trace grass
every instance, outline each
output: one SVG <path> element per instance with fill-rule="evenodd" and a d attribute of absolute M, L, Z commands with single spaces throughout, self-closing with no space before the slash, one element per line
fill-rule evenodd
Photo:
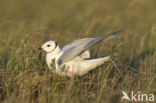
<path fill-rule="evenodd" d="M 59 1 L 55 0 L 45 0 L 47 1 L 40 0 L 36 1 L 26 0 L 16 0 L 12 1 L 7 0 L 3 1 L 0 1 L 0 72 L 0 102 L 3 103 L 89 103 L 121 103 L 122 89 L 128 93 L 132 91 L 136 92 L 147 93 L 147 94 L 152 93 L 156 95 L 156 54 L 155 50 L 156 40 L 156 23 L 155 19 L 156 15 L 155 8 L 155 0 L 135 0 L 131 1 L 125 0 L 120 0 L 116 1 L 110 0 L 100 0 L 96 1 L 90 0 L 63 0 Z M 118 55 L 109 62 L 92 71 L 87 75 L 83 77 L 74 79 L 57 77 L 52 71 L 48 69 L 45 60 L 45 53 L 41 53 L 37 51 L 37 48 L 41 46 L 44 41 L 49 40 L 56 40 L 61 46 L 73 40 L 85 37 L 95 37 L 107 33 L 115 31 L 121 29 L 126 30 L 121 34 L 124 38 L 107 42 L 103 42 L 90 49 L 93 58 L 117 53 Z M 122 103 L 128 103 L 125 99 Z"/>

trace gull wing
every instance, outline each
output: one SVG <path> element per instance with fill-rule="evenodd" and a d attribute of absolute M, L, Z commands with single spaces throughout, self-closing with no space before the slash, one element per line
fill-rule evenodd
<path fill-rule="evenodd" d="M 70 42 L 63 47 L 62 50 L 65 51 L 71 48 L 79 45 L 83 42 L 83 43 L 89 41 L 90 41 L 94 38 L 82 38 L 84 39 L 75 40 L 71 42 Z"/>
<path fill-rule="evenodd" d="M 82 38 L 84 39 L 75 40 L 71 42 L 70 42 L 63 47 L 62 50 L 65 51 L 72 48 L 73 47 L 80 45 L 82 42 L 89 41 L 93 39 L 94 38 Z M 90 58 L 90 54 L 89 50 L 87 50 L 83 52 L 79 55 L 80 57 L 85 59 Z"/>
<path fill-rule="evenodd" d="M 89 50 L 84 51 L 81 55 L 80 53 L 80 56 L 81 58 L 88 59 L 90 58 L 90 54 Z"/>
<path fill-rule="evenodd" d="M 115 32 L 109 33 L 109 34 L 98 36 L 100 37 L 92 38 L 85 38 L 77 40 L 74 41 L 69 43 L 62 48 L 62 52 L 63 52 L 57 60 L 58 65 L 62 65 L 60 64 L 67 62 L 71 60 L 77 56 L 78 56 L 85 51 L 95 44 L 103 40 L 106 40 L 118 37 L 118 35 L 115 35 L 120 32 L 122 31 L 117 31 Z"/>

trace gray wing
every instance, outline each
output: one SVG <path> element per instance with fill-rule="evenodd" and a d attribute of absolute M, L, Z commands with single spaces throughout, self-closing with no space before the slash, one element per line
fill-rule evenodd
<path fill-rule="evenodd" d="M 84 39 L 75 40 L 71 42 L 70 42 L 63 47 L 62 50 L 65 51 L 71 48 L 79 45 L 83 42 L 83 43 L 89 41 L 90 41 L 94 38 L 82 38 Z"/>
<path fill-rule="evenodd" d="M 62 50 L 63 51 L 65 51 L 72 48 L 73 47 L 80 45 L 81 45 L 82 42 L 84 42 L 92 40 L 94 38 L 82 38 L 84 39 L 75 40 L 71 42 L 70 42 L 63 47 Z M 85 51 L 79 55 L 80 57 L 85 59 L 90 58 L 90 54 L 89 50 L 87 50 Z"/>
<path fill-rule="evenodd" d="M 84 51 L 82 54 L 79 55 L 79 56 L 84 59 L 89 59 L 90 58 L 90 54 L 89 50 Z"/>
<path fill-rule="evenodd" d="M 95 44 L 103 40 L 108 40 L 106 39 L 115 38 L 119 36 L 115 35 L 116 34 L 122 31 L 115 31 L 117 32 L 113 32 L 105 35 L 98 36 L 100 37 L 92 38 L 84 38 L 79 40 L 75 40 L 75 41 L 69 43 L 62 48 L 63 54 L 58 58 L 57 62 L 60 66 L 63 62 L 64 63 L 71 60 L 85 51 Z"/>

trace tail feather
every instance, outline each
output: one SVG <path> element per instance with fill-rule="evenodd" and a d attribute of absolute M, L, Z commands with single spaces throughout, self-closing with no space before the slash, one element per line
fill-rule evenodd
<path fill-rule="evenodd" d="M 108 57 L 99 58 L 90 60 L 86 60 L 83 64 L 86 66 L 83 68 L 86 68 L 82 70 L 85 72 L 87 72 L 94 69 L 99 66 L 105 63 L 105 62 L 109 60 L 110 56 L 106 56 Z"/>

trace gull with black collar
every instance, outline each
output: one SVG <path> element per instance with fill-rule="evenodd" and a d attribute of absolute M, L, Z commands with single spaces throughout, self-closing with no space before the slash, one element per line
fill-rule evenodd
<path fill-rule="evenodd" d="M 67 44 L 62 48 L 60 48 L 58 44 L 54 41 L 51 40 L 44 43 L 40 49 L 44 50 L 47 54 L 46 57 L 46 61 L 49 69 L 55 69 L 55 73 L 59 75 L 59 76 L 68 77 L 78 76 L 82 76 L 86 74 L 90 71 L 103 64 L 110 59 L 110 56 L 103 57 L 94 59 L 90 59 L 90 53 L 88 49 L 95 44 L 102 41 L 103 40 L 109 40 L 113 38 L 117 38 L 120 36 L 116 34 L 122 31 L 117 31 L 115 32 L 114 32 L 94 38 L 85 38 L 77 40 L 74 41 Z M 51 63 L 52 65 L 53 60 L 55 60 L 55 68 L 52 68 Z"/>

